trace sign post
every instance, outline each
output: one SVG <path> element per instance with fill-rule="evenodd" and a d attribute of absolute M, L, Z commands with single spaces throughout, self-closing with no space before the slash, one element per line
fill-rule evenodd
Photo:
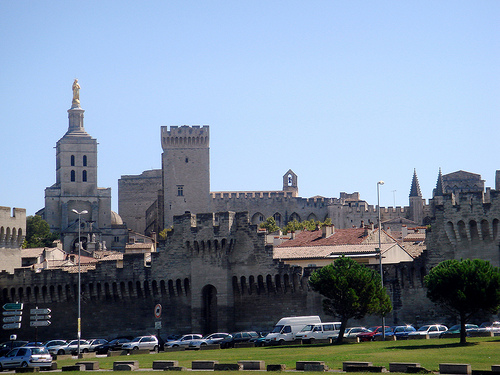
<path fill-rule="evenodd" d="M 3 311 L 3 324 L 2 328 L 5 330 L 14 329 L 20 329 L 21 327 L 22 315 L 23 303 L 7 303 L 2 306 L 5 311 Z"/>
<path fill-rule="evenodd" d="M 31 309 L 30 312 L 31 316 L 30 317 L 30 325 L 31 327 L 35 327 L 35 344 L 37 341 L 38 327 L 45 327 L 50 325 L 51 323 L 50 319 L 51 317 L 50 312 L 51 314 L 51 309 L 47 308 L 40 308 L 36 307 L 35 309 Z"/>
<path fill-rule="evenodd" d="M 160 334 L 161 326 L 161 322 L 160 317 L 161 319 L 162 308 L 161 304 L 157 304 L 154 309 L 154 315 L 157 320 L 155 322 L 155 329 L 157 329 L 158 348 L 158 352 L 160 350 L 161 342 L 164 342 L 162 341 L 161 340 Z"/>

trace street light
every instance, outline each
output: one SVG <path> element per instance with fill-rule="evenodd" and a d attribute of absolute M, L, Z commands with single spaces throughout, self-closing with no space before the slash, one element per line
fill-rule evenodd
<path fill-rule="evenodd" d="M 378 214 L 378 231 L 379 261 L 381 284 L 382 288 L 384 287 L 383 276 L 382 258 L 381 245 L 381 224 L 380 201 L 380 185 L 384 185 L 384 181 L 380 181 L 378 182 L 377 183 L 377 192 Z M 384 342 L 386 337 L 385 332 L 385 316 L 382 316 L 382 339 Z"/>
<path fill-rule="evenodd" d="M 80 353 L 81 326 L 81 264 L 80 259 L 81 251 L 81 215 L 89 212 L 86 210 L 82 210 L 84 211 L 79 212 L 75 209 L 71 210 L 78 215 L 78 305 L 77 336 L 78 344 L 77 351 L 77 355 L 81 354 Z"/>

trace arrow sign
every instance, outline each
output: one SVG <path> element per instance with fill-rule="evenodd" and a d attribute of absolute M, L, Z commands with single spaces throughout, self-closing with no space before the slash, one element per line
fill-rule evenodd
<path fill-rule="evenodd" d="M 30 310 L 30 314 L 35 315 L 44 315 L 49 314 L 51 313 L 51 309 L 47 308 L 42 308 L 44 309 L 35 308 L 37 309 L 32 309 Z"/>
<path fill-rule="evenodd" d="M 47 320 L 51 318 L 51 315 L 31 315 L 30 318 L 30 320 Z"/>
<path fill-rule="evenodd" d="M 21 322 L 22 318 L 21 316 L 7 316 L 9 317 L 4 317 L 3 320 L 4 323 L 10 323 L 14 322 L 18 323 Z"/>
<path fill-rule="evenodd" d="M 8 323 L 10 324 L 5 324 L 1 327 L 6 330 L 9 329 L 20 329 L 21 327 L 21 323 Z"/>
<path fill-rule="evenodd" d="M 29 326 L 34 327 L 48 326 L 52 323 L 50 321 L 46 320 L 42 320 L 40 321 L 31 321 Z"/>
<path fill-rule="evenodd" d="M 16 310 L 22 310 L 23 308 L 23 304 L 21 303 L 7 303 L 3 305 L 3 309 L 6 310 L 11 310 L 9 311 Z"/>
<path fill-rule="evenodd" d="M 18 315 L 22 315 L 22 311 L 3 311 L 3 316 L 9 316 Z"/>

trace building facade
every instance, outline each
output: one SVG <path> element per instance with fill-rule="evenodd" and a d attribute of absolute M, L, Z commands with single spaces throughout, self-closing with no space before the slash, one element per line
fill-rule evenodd
<path fill-rule="evenodd" d="M 21 248 L 26 235 L 26 210 L 21 208 L 13 208 L 12 210 L 8 207 L 0 206 L 0 270 L 12 273 L 15 268 L 21 267 L 22 263 L 21 252 Z"/>

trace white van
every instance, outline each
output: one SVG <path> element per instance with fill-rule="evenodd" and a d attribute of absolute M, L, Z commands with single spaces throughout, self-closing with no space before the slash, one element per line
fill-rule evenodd
<path fill-rule="evenodd" d="M 302 341 L 312 343 L 313 340 L 322 339 L 336 339 L 339 334 L 341 322 L 325 322 L 323 323 L 313 324 L 309 324 L 304 327 L 301 331 L 296 334 L 296 339 L 301 339 Z"/>
<path fill-rule="evenodd" d="M 296 339 L 295 335 L 299 332 L 307 325 L 321 323 L 321 320 L 319 316 L 298 316 L 294 317 L 286 317 L 279 320 L 273 329 L 265 338 L 266 343 L 282 343 L 286 341 L 292 341 Z"/>

